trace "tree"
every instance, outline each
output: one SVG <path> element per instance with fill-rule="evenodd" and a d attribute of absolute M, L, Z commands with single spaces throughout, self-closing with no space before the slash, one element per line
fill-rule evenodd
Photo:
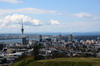
<path fill-rule="evenodd" d="M 40 53 L 39 49 L 42 47 L 39 45 L 35 44 L 33 48 L 33 54 L 32 54 L 34 58 L 34 60 L 38 60 L 42 59 L 42 56 L 38 54 Z"/>

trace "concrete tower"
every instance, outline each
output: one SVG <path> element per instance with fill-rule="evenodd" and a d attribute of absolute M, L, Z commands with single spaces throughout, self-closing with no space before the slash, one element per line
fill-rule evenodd
<path fill-rule="evenodd" d="M 26 37 L 24 35 L 24 31 L 23 20 L 22 22 L 22 26 L 21 30 L 22 34 L 22 44 L 25 45 L 26 45 Z"/>
<path fill-rule="evenodd" d="M 23 37 L 24 32 L 23 21 L 22 22 L 22 29 L 21 27 L 22 37 Z"/>

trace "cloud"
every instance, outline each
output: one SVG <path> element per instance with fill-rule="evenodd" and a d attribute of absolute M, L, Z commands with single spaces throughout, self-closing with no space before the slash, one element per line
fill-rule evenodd
<path fill-rule="evenodd" d="M 45 25 L 37 27 L 32 28 L 34 27 L 31 28 L 27 28 L 27 31 L 32 32 L 32 31 L 28 29 L 38 29 L 33 31 L 34 32 L 67 32 L 65 33 L 71 32 L 69 33 L 78 32 L 98 32 L 100 28 L 100 22 L 90 22 L 92 23 L 83 21 L 82 22 L 78 21 L 80 22 L 72 21 L 74 22 L 64 22 L 58 25 Z M 44 31 L 44 29 L 45 29 L 45 30 Z"/>
<path fill-rule="evenodd" d="M 41 21 L 37 19 L 32 19 L 31 17 L 23 15 L 13 14 L 14 15 L 10 15 L 3 17 L 5 18 L 0 19 L 0 27 L 13 27 L 20 26 L 22 23 L 23 21 L 24 25 L 29 26 L 36 26 L 41 25 Z"/>
<path fill-rule="evenodd" d="M 53 10 L 47 10 L 34 8 L 21 8 L 19 9 L 0 9 L 0 14 L 8 14 L 12 13 L 25 14 L 62 14 L 60 12 Z"/>
<path fill-rule="evenodd" d="M 95 20 L 93 21 L 98 20 L 100 20 L 100 16 L 98 16 L 88 13 L 82 12 L 84 13 L 78 13 L 72 14 L 72 16 L 80 18 L 86 18 L 90 20 Z"/>
<path fill-rule="evenodd" d="M 86 17 L 92 17 L 94 15 L 87 13 L 75 13 L 77 14 L 73 14 L 73 16 L 81 18 Z"/>
<path fill-rule="evenodd" d="M 14 3 L 21 3 L 21 1 L 19 0 L 0 0 L 0 2 L 3 2 L 12 3 L 16 4 Z"/>
<path fill-rule="evenodd" d="M 90 22 L 92 23 L 88 22 L 83 22 L 85 21 L 81 22 L 64 22 L 59 25 L 54 26 L 56 25 L 50 25 L 49 27 L 45 26 L 48 28 L 44 28 L 52 32 L 61 32 L 59 31 L 64 32 L 95 32 L 99 31 L 100 27 L 99 28 L 100 22 Z M 52 28 L 49 28 L 50 27 Z"/>
<path fill-rule="evenodd" d="M 50 20 L 49 23 L 53 25 L 54 24 L 60 24 L 60 22 L 56 20 Z"/>

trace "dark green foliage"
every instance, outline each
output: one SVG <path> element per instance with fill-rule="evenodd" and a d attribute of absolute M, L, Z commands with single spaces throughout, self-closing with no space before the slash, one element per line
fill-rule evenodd
<path fill-rule="evenodd" d="M 40 53 L 39 49 L 42 47 L 39 45 L 35 44 L 33 48 L 33 54 L 34 60 L 38 60 L 42 59 L 42 56 L 38 54 Z"/>
<path fill-rule="evenodd" d="M 7 61 L 7 59 L 5 58 L 3 58 L 0 63 L 0 64 L 8 62 Z"/>

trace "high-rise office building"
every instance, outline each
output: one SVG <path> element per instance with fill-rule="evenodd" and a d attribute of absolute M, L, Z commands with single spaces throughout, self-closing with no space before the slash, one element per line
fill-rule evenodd
<path fill-rule="evenodd" d="M 57 42 L 62 40 L 62 35 L 60 35 L 56 37 L 56 40 Z"/>
<path fill-rule="evenodd" d="M 39 35 L 39 41 L 42 42 L 42 35 Z"/>
<path fill-rule="evenodd" d="M 26 43 L 26 37 L 22 37 L 22 44 L 25 45 L 26 45 L 27 41 Z"/>
<path fill-rule="evenodd" d="M 72 42 L 74 39 L 73 35 L 71 34 L 69 34 L 68 37 L 68 42 Z"/>
<path fill-rule="evenodd" d="M 100 43 L 100 37 L 97 37 L 97 43 Z"/>
<path fill-rule="evenodd" d="M 1 51 L 4 47 L 4 44 L 0 43 L 0 49 Z"/>

